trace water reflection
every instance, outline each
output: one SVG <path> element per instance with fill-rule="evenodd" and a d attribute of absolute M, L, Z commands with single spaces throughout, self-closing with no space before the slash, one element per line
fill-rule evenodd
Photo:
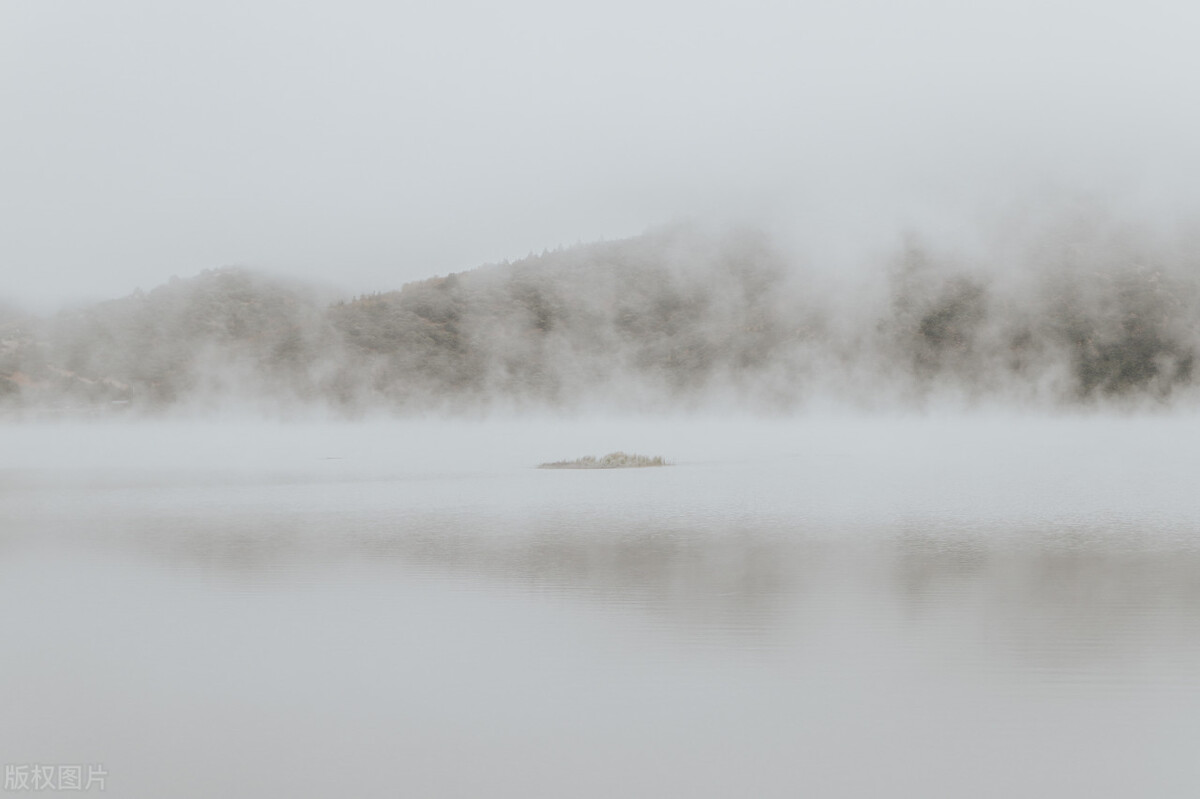
<path fill-rule="evenodd" d="M 303 572 L 308 579 L 314 568 L 327 570 L 332 580 L 349 574 L 371 576 L 392 573 L 394 579 L 422 578 L 465 580 L 500 591 L 554 595 L 650 613 L 673 625 L 710 625 L 714 631 L 762 630 L 779 624 L 782 613 L 801 599 L 809 583 L 817 579 L 829 545 L 805 539 L 803 533 L 734 528 L 703 529 L 622 518 L 485 519 L 467 514 L 417 514 L 404 519 L 360 517 L 346 513 L 321 516 L 282 515 L 271 519 L 219 515 L 205 519 L 139 519 L 109 541 L 134 556 L 179 569 L 190 569 L 247 583 L 287 580 L 289 573 Z"/>
<path fill-rule="evenodd" d="M 1132 668 L 1143 655 L 1166 659 L 1186 652 L 1185 663 L 1195 663 L 1200 646 L 1200 552 L 1190 529 L 1108 518 L 983 527 L 941 519 L 839 527 L 793 518 L 667 518 L 644 506 L 599 514 L 536 510 L 524 514 L 399 506 L 375 499 L 357 507 L 343 496 L 313 504 L 320 487 L 301 486 L 307 500 L 294 510 L 277 498 L 247 507 L 213 488 L 191 491 L 182 511 L 177 496 L 151 501 L 141 488 L 104 499 L 59 496 L 7 525 L 9 549 L 37 540 L 113 552 L 263 591 L 300 573 L 308 580 L 356 578 L 455 580 L 488 590 L 565 598 L 593 604 L 606 611 L 642 613 L 671 634 L 726 645 L 755 641 L 785 648 L 801 647 L 810 625 L 833 620 L 891 631 L 912 647 L 984 663 L 998 657 L 1024 668 L 1071 671 L 1099 663 Z"/>
<path fill-rule="evenodd" d="M 105 762 L 120 796 L 288 795 L 721 796 L 858 796 L 1193 795 L 1200 781 L 1193 752 L 1200 701 L 1200 557 L 1194 529 L 1153 519 L 1096 515 L 1001 522 L 930 514 L 842 524 L 767 509 L 664 502 L 654 491 L 635 497 L 615 480 L 591 502 L 538 495 L 520 474 L 521 502 L 485 501 L 487 481 L 252 482 L 122 481 L 0 488 L 0 700 L 0 749 L 16 762 Z"/>
<path fill-rule="evenodd" d="M 1002 656 L 1029 667 L 1077 675 L 1080 669 L 1098 663 L 1138 669 L 1146 656 L 1168 661 L 1175 656 L 1185 656 L 1179 663 L 1187 671 L 1195 668 L 1200 647 L 1200 554 L 1193 546 L 1180 546 L 1177 531 L 1087 525 L 1063 524 L 1026 529 L 1014 534 L 908 531 L 896 538 L 889 570 L 897 601 L 914 620 L 952 622 L 963 637 L 981 646 L 981 653 Z"/>

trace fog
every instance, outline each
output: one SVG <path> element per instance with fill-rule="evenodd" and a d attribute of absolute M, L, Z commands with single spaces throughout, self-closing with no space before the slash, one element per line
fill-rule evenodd
<path fill-rule="evenodd" d="M 1163 411 L 1195 402 L 1200 198 L 1191 183 L 1200 115 L 1184 99 L 1200 66 L 1186 35 L 1193 11 L 1173 5 L 871 3 L 623 5 L 569 12 L 543 5 L 403 7 L 364 2 L 332 10 L 309 4 L 217 3 L 195 11 L 122 1 L 93 7 L 11 2 L 0 13 L 1 159 L 0 414 L 11 419 L 252 413 L 269 418 L 424 414 L 736 411 L 790 414 L 827 406 L 921 410 L 946 406 Z"/>
<path fill-rule="evenodd" d="M 12 307 L 0 313 L 0 413 L 9 419 L 190 417 L 247 413 L 272 419 L 438 414 L 461 416 L 532 414 L 747 412 L 787 414 L 837 407 L 868 411 L 955 408 L 1158 412 L 1195 406 L 1200 348 L 1200 240 L 1186 227 L 1168 235 L 1091 203 L 1074 203 L 1045 214 L 1010 216 L 976 240 L 952 246 L 911 232 L 850 269 L 831 274 L 760 229 L 679 223 L 620 240 L 583 244 L 406 284 L 398 290 L 349 297 L 325 286 L 238 268 L 211 270 L 120 298 L 39 316 Z"/>
<path fill-rule="evenodd" d="M 116 0 L 100 3 L 5 2 L 0 10 L 0 753 L 8 792 L 101 788 L 115 796 L 1196 796 L 1200 658 L 1196 474 L 1200 473 L 1200 106 L 1194 104 L 1199 12 L 1179 2 L 624 2 L 578 7 L 550 3 L 212 2 L 197 6 Z"/>
<path fill-rule="evenodd" d="M 395 289 L 403 283 L 584 241 L 621 238 L 683 218 L 760 225 L 837 269 L 912 228 L 941 244 L 974 236 L 980 218 L 1063 194 L 1098 197 L 1168 227 L 1200 210 L 1192 180 L 1200 117 L 1189 98 L 1199 64 L 1188 34 L 1196 11 L 1179 3 L 823 3 L 617 3 L 591 9 L 522 1 L 499 8 L 467 2 L 422 6 L 364 2 L 326 6 L 258 1 L 188 9 L 127 0 L 90 6 L 14 1 L 0 10 L 0 112 L 3 293 L 41 313 L 67 302 L 104 300 L 220 266 L 244 265 L 306 280 L 337 281 L 348 295 Z"/>

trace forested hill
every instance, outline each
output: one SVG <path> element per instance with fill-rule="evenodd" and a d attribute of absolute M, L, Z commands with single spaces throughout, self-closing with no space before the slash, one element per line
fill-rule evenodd
<path fill-rule="evenodd" d="M 458 403 L 503 398 L 508 402 L 574 404 L 627 391 L 629 401 L 689 397 L 763 371 L 802 333 L 806 318 L 799 308 L 780 305 L 777 290 L 785 283 L 785 266 L 761 237 L 745 234 L 714 241 L 678 231 L 664 231 L 634 239 L 573 248 L 405 286 L 401 291 L 366 297 L 331 307 L 329 319 L 350 354 L 355 373 L 371 372 L 371 390 L 399 403 L 451 396 Z"/>
<path fill-rule="evenodd" d="M 1194 398 L 1196 353 L 1200 350 L 1200 271 L 1187 253 L 1111 244 L 1098 232 L 1049 247 L 1044 241 L 1001 269 L 949 257 L 911 242 L 851 279 L 790 262 L 762 235 L 748 231 L 712 236 L 682 225 L 619 241 L 584 245 L 406 285 L 398 291 L 347 299 L 304 285 L 237 269 L 213 270 L 126 297 L 40 319 L 0 305 L 0 406 L 8 414 L 197 411 L 244 402 L 271 409 L 320 406 L 351 415 L 378 409 L 398 411 L 607 406 L 664 409 L 717 404 L 786 411 L 818 396 L 861 405 L 919 404 L 934 397 L 1061 406 L 1102 403 L 1160 405 Z"/>

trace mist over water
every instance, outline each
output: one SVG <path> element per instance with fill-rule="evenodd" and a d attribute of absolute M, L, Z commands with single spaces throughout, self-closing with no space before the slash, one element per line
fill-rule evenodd
<path fill-rule="evenodd" d="M 1194 795 L 1200 712 L 1200 417 L 1197 413 L 1200 289 L 1195 236 L 1084 206 L 996 218 L 972 237 L 913 233 L 833 262 L 762 228 L 680 223 L 358 295 L 244 268 L 214 269 L 112 300 L 41 314 L 0 307 L 0 703 L 0 755 L 6 764 L 102 763 L 115 796 L 328 795 L 672 796 Z M 538 469 L 561 464 L 657 464 L 641 468 Z"/>
<path fill-rule="evenodd" d="M 1191 751 L 1200 699 L 1197 458 L 1200 423 L 1192 414 L 1074 417 L 975 413 L 916 416 L 810 415 L 802 418 L 614 417 L 295 423 L 236 421 L 8 425 L 0 461 L 0 554 L 6 707 L 0 747 L 13 762 L 102 760 L 116 795 L 207 795 L 220 790 L 318 795 L 346 788 L 376 794 L 400 786 L 440 797 L 482 791 L 495 795 L 727 794 L 752 783 L 762 796 L 828 791 L 860 796 L 1039 792 L 1119 796 L 1137 788 L 1182 797 L 1200 782 Z M 669 455 L 671 467 L 600 471 L 535 469 L 537 463 L 617 449 Z"/>
<path fill-rule="evenodd" d="M 1179 2 L 703 2 L 438 4 L 108 1 L 94 4 L 0 3 L 0 757 L 7 794 L 72 790 L 37 780 L 100 767 L 110 796 L 915 797 L 1196 797 L 1200 788 L 1200 212 L 1195 9 Z"/>

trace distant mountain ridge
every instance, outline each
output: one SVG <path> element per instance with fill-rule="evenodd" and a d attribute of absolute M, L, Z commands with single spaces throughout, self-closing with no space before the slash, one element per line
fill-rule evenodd
<path fill-rule="evenodd" d="M 1200 348 L 1200 284 L 1195 261 L 1072 243 L 1010 273 L 987 272 L 910 242 L 874 273 L 832 291 L 830 276 L 792 264 L 763 234 L 744 230 L 715 235 L 677 225 L 625 240 L 584 245 L 408 284 L 398 290 L 346 299 L 301 283 L 234 268 L 212 270 L 125 297 L 39 319 L 0 307 L 0 408 L 8 412 L 119 413 L 211 408 L 246 401 L 281 407 L 323 405 L 351 415 L 379 408 L 397 411 L 606 406 L 666 409 L 720 403 L 777 411 L 797 408 L 817 394 L 862 405 L 910 404 L 949 394 L 966 401 L 1029 401 L 1058 406 L 1104 402 L 1161 404 L 1194 396 L 1196 355 Z"/>

